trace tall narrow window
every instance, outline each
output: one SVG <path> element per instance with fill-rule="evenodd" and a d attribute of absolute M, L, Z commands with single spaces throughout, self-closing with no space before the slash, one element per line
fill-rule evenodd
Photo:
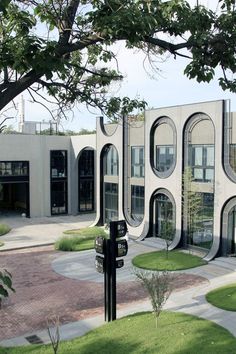
<path fill-rule="evenodd" d="M 173 231 L 173 238 L 174 236 L 175 226 L 175 222 L 174 211 L 172 202 L 167 195 L 162 193 L 158 193 L 155 199 L 155 218 L 154 222 L 155 226 L 155 235 L 156 237 L 165 238 L 165 232 L 168 227 L 168 230 L 172 229 Z"/>
<path fill-rule="evenodd" d="M 144 186 L 131 185 L 131 216 L 133 219 L 141 222 L 143 220 L 144 212 Z"/>
<path fill-rule="evenodd" d="M 203 248 L 209 249 L 211 246 L 213 238 L 213 224 L 214 202 L 214 193 L 202 193 L 198 192 L 191 195 L 193 207 L 193 210 L 195 204 L 195 212 L 194 209 L 191 216 L 191 212 L 187 217 L 191 219 L 188 224 L 188 244 L 196 246 Z"/>
<path fill-rule="evenodd" d="M 105 183 L 105 223 L 109 223 L 111 221 L 117 220 L 118 218 L 118 184 L 114 183 Z"/>
<path fill-rule="evenodd" d="M 68 197 L 67 184 L 68 186 L 67 175 L 67 151 L 61 150 L 53 150 L 50 157 L 51 167 L 51 215 L 62 214 L 67 214 L 68 203 L 67 199 Z"/>
<path fill-rule="evenodd" d="M 113 146 L 109 146 L 105 156 L 105 175 L 116 176 L 118 175 L 118 154 L 116 148 Z"/>
<path fill-rule="evenodd" d="M 137 146 L 135 147 L 131 147 L 131 177 L 135 177 L 139 178 L 140 177 L 144 177 L 144 147 L 142 146 Z"/>
<path fill-rule="evenodd" d="M 79 212 L 85 212 L 94 211 L 94 150 L 92 149 L 84 149 L 81 154 L 79 160 L 78 168 L 79 182 Z"/>

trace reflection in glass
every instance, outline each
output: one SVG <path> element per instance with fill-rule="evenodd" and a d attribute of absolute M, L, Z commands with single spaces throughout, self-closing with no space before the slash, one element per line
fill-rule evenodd
<path fill-rule="evenodd" d="M 230 255 L 235 254 L 236 250 L 235 244 L 236 226 L 236 207 L 233 207 L 230 211 L 228 215 L 227 240 L 227 255 Z"/>
<path fill-rule="evenodd" d="M 84 149 L 81 154 L 79 160 L 78 168 L 79 182 L 79 211 L 82 212 L 89 211 L 93 211 L 94 209 L 94 150 L 90 149 Z"/>
<path fill-rule="evenodd" d="M 153 132 L 154 136 L 153 137 L 153 164 L 156 172 L 165 173 L 172 170 L 170 169 L 174 166 L 175 152 L 174 131 L 172 125 L 169 123 L 170 119 L 166 117 L 159 120 Z"/>
<path fill-rule="evenodd" d="M 50 155 L 51 171 L 51 212 L 53 215 L 58 214 L 66 214 L 68 205 L 67 196 L 67 183 L 68 185 L 67 178 L 67 151 L 63 150 L 53 150 Z"/>
<path fill-rule="evenodd" d="M 109 146 L 109 147 L 105 155 L 105 175 L 116 176 L 118 175 L 118 154 L 116 148 L 113 146 Z"/>
<path fill-rule="evenodd" d="M 104 207 L 105 213 L 105 223 L 110 223 L 108 222 L 112 221 L 118 220 L 118 184 L 114 183 L 105 183 L 105 203 Z"/>
<path fill-rule="evenodd" d="M 191 218 L 188 223 L 188 244 L 193 245 L 203 248 L 210 249 L 212 243 L 213 237 L 213 225 L 214 203 L 214 193 L 204 193 L 197 192 L 195 200 L 193 193 L 191 196 L 193 205 L 196 200 L 199 200 L 196 214 L 193 209 L 192 215 L 189 215 L 186 217 Z"/>
<path fill-rule="evenodd" d="M 173 236 L 174 236 L 175 226 L 174 214 L 173 205 L 171 201 L 168 196 L 162 193 L 158 193 L 155 199 L 155 218 L 154 222 L 155 226 L 155 235 L 156 237 L 165 238 L 165 231 L 168 229 L 172 229 Z"/>
<path fill-rule="evenodd" d="M 161 172 L 168 171 L 171 167 L 173 165 L 174 159 L 174 147 L 172 146 L 156 146 L 156 169 Z"/>
<path fill-rule="evenodd" d="M 214 178 L 214 146 L 212 145 L 189 145 L 189 165 L 192 169 L 193 180 L 199 182 L 212 182 Z"/>
<path fill-rule="evenodd" d="M 132 185 L 131 188 L 131 216 L 133 219 L 141 222 L 143 220 L 144 212 L 144 187 L 142 186 Z"/>
<path fill-rule="evenodd" d="M 139 178 L 140 177 L 144 177 L 144 148 L 143 146 L 133 147 L 132 145 L 131 150 L 131 177 L 135 177 Z"/>

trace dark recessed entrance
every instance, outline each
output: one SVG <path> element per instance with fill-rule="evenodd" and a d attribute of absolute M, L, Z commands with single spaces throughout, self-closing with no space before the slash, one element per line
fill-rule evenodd
<path fill-rule="evenodd" d="M 14 214 L 19 214 L 20 216 L 23 212 L 28 217 L 30 216 L 29 207 L 29 162 L 25 161 L 1 161 L 0 164 L 0 214 L 6 216 Z"/>

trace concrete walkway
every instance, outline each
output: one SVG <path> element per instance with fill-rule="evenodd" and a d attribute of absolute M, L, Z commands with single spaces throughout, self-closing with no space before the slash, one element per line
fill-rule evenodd
<path fill-rule="evenodd" d="M 181 272 L 202 276 L 208 279 L 208 283 L 181 291 L 173 292 L 165 307 L 165 308 L 172 311 L 177 311 L 198 316 L 202 318 L 210 320 L 226 328 L 236 337 L 236 313 L 219 309 L 206 302 L 205 298 L 205 294 L 209 291 L 220 286 L 236 282 L 236 272 L 232 269 L 236 269 L 236 258 L 230 260 L 232 267 L 222 266 L 213 261 L 206 265 Z M 43 219 L 44 223 L 39 222 L 30 224 L 30 218 L 27 225 L 23 221 L 21 225 L 15 225 L 10 233 L 4 237 L 8 249 L 21 245 L 26 245 L 28 240 L 28 245 L 35 245 L 40 242 L 41 243 L 43 235 L 49 237 L 52 242 L 63 230 L 78 227 L 84 223 L 85 226 L 92 222 L 92 220 L 76 220 L 77 217 L 59 218 L 48 218 L 50 223 Z M 94 260 L 94 251 L 85 254 L 84 252 L 62 256 L 55 260 L 52 264 L 53 269 L 63 275 L 73 278 L 82 279 L 91 278 L 91 274 L 84 271 L 87 266 L 86 261 L 91 263 L 91 256 Z M 62 340 L 68 340 L 82 335 L 94 328 L 104 324 L 104 316 L 97 316 L 83 320 L 67 324 L 60 326 L 60 334 Z M 37 335 L 43 343 L 49 343 L 49 338 L 46 330 L 36 332 L 28 333 L 23 336 L 1 341 L 0 346 L 13 346 L 30 344 L 25 337 L 33 335 Z M 117 318 L 137 312 L 151 310 L 150 301 L 141 301 L 125 307 L 117 312 Z M 156 249 L 155 244 L 151 244 L 149 239 L 146 244 L 143 240 L 138 246 L 142 248 L 146 251 Z M 125 282 L 126 275 L 120 279 Z M 31 235 L 33 229 L 34 238 Z M 76 271 L 74 267 L 78 263 Z M 23 239 L 27 236 L 30 239 Z M 130 257 L 133 255 L 131 251 Z M 127 256 L 126 261 L 129 261 Z"/>
<path fill-rule="evenodd" d="M 55 241 L 62 235 L 63 231 L 70 229 L 76 229 L 85 227 L 90 226 L 93 222 L 95 218 L 95 214 L 83 214 L 85 215 L 71 216 L 58 216 L 54 217 L 32 218 L 25 218 L 20 216 L 12 217 L 0 217 L 0 223 L 4 223 L 9 225 L 11 227 L 11 231 L 7 234 L 0 237 L 0 241 L 4 241 L 4 246 L 0 247 L 0 251 L 24 248 L 27 247 L 33 247 L 37 246 L 54 244 Z"/>

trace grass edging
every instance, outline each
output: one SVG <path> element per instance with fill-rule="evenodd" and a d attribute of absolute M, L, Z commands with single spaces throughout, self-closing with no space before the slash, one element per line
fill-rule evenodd
<path fill-rule="evenodd" d="M 227 311 L 236 311 L 236 283 L 234 283 L 221 287 L 217 288 L 211 291 L 206 294 L 206 300 L 212 305 Z"/>
<path fill-rule="evenodd" d="M 156 329 L 155 322 L 153 314 L 149 312 L 130 315 L 115 321 L 111 322 L 89 332 L 83 336 L 70 341 L 62 341 L 59 346 L 59 354 L 74 353 L 88 353 L 117 354 L 130 353 L 134 354 L 149 353 L 163 353 L 167 354 L 180 353 L 196 354 L 197 353 L 217 354 L 228 353 L 234 353 L 236 346 L 236 338 L 226 329 L 208 320 L 203 319 L 190 315 L 178 312 L 173 312 L 163 311 L 159 319 L 158 329 Z M 39 354 L 52 354 L 52 349 L 50 345 L 34 345 L 34 347 L 30 346 L 11 348 L 0 348 L 0 354 L 26 354 L 30 353 Z"/>
<path fill-rule="evenodd" d="M 207 264 L 207 261 L 204 260 L 197 256 L 176 250 L 170 251 L 168 253 L 168 258 L 167 258 L 165 249 L 160 251 L 157 251 L 145 253 L 136 256 L 132 259 L 132 263 L 135 267 L 148 270 L 157 270 L 161 271 L 165 270 L 172 271 L 182 270 L 196 267 L 201 266 Z"/>

